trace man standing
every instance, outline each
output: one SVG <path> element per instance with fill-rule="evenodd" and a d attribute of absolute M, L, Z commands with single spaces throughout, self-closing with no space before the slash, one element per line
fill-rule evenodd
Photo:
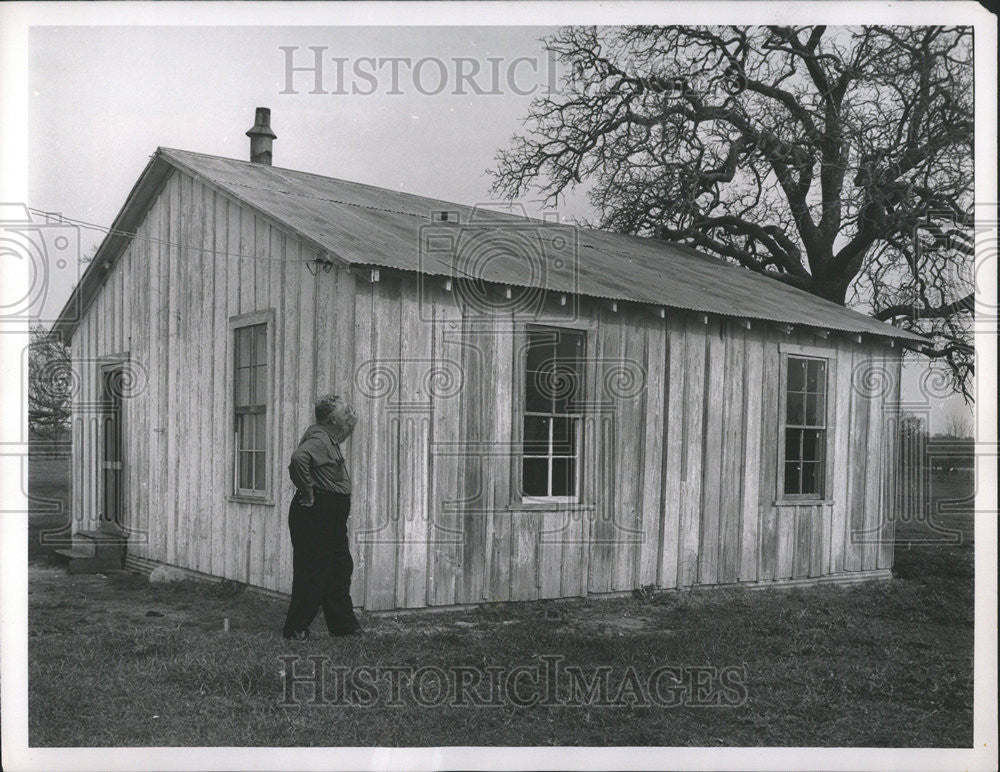
<path fill-rule="evenodd" d="M 285 639 L 302 640 L 307 639 L 309 627 L 321 606 L 330 635 L 340 636 L 360 633 L 361 627 L 354 613 L 350 590 L 353 562 L 349 549 L 347 525 L 351 502 L 351 480 L 340 445 L 351 433 L 357 422 L 356 412 L 341 395 L 329 394 L 320 398 L 315 405 L 315 423 L 306 430 L 291 458 L 289 469 L 291 479 L 297 490 L 289 509 L 289 526 L 293 550 L 293 576 L 292 595 L 283 631 Z"/>

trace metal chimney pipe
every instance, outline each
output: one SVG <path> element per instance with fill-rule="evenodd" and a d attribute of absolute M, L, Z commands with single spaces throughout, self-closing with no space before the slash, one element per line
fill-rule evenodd
<path fill-rule="evenodd" d="M 251 141 L 250 148 L 250 162 L 268 165 L 272 164 L 272 144 L 276 136 L 270 126 L 270 109 L 265 107 L 257 107 L 254 126 L 246 132 L 246 136 L 250 137 Z"/>

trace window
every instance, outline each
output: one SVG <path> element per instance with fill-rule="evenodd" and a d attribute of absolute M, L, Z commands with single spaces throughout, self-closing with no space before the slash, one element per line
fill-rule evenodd
<path fill-rule="evenodd" d="M 533 326 L 528 326 L 525 365 L 522 459 L 522 492 L 524 497 L 571 500 L 579 498 L 581 465 L 583 373 L 585 333 L 581 331 Z"/>
<path fill-rule="evenodd" d="M 235 493 L 239 495 L 262 496 L 267 492 L 267 410 L 269 377 L 268 368 L 267 338 L 268 324 L 264 322 L 234 327 L 234 373 L 235 471 Z"/>
<path fill-rule="evenodd" d="M 787 496 L 799 496 L 811 498 L 822 498 L 824 493 L 826 461 L 827 413 L 827 363 L 825 359 L 787 356 L 786 360 L 785 389 L 784 472 L 783 492 Z"/>

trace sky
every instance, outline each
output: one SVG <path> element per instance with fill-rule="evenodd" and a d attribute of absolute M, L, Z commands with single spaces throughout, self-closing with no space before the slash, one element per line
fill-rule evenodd
<path fill-rule="evenodd" d="M 157 145 L 248 159 L 249 140 L 243 133 L 252 126 L 255 106 L 270 107 L 275 134 L 274 165 L 465 203 L 490 202 L 487 171 L 496 153 L 520 127 L 533 94 L 546 90 L 553 70 L 538 40 L 552 28 L 399 28 L 44 28 L 31 30 L 29 77 L 30 122 L 29 195 L 34 207 L 109 225 Z M 583 203 L 559 212 L 566 217 L 590 213 Z M 83 234 L 85 251 L 100 234 Z M 315 48 L 323 64 L 317 77 Z M 86 56 L 65 56 L 67 51 L 86 52 Z"/>
<path fill-rule="evenodd" d="M 247 159 L 255 106 L 271 108 L 275 165 L 468 204 L 490 202 L 488 169 L 497 153 L 521 127 L 532 98 L 557 85 L 561 72 L 545 53 L 539 40 L 557 27 L 266 27 L 42 26 L 28 30 L 28 202 L 33 208 L 108 227 L 155 149 L 161 146 Z M 904 397 L 931 410 L 930 431 L 943 431 L 950 415 L 972 416 L 960 398 L 943 398 L 916 361 L 905 369 Z M 54 270 L 43 313 L 50 318 L 60 309 L 77 277 L 76 263 L 61 271 Z M 562 219 L 587 218 L 593 214 L 580 190 L 557 206 Z M 99 229 L 79 229 L 79 252 L 88 255 L 104 235 Z M 530 214 L 541 214 L 541 202 L 523 201 Z"/>

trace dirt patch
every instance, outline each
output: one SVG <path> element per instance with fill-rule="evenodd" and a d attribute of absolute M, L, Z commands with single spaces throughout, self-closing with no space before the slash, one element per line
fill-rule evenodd
<path fill-rule="evenodd" d="M 644 633 L 670 634 L 670 630 L 663 624 L 663 620 L 648 616 L 638 616 L 614 614 L 596 614 L 569 621 L 564 625 L 564 629 L 585 633 L 609 636 L 620 636 Z"/>
<path fill-rule="evenodd" d="M 186 582 L 164 586 L 150 585 L 145 575 L 125 571 L 88 575 L 70 575 L 64 568 L 51 565 L 43 559 L 35 559 L 30 564 L 30 630 L 33 635 L 74 630 L 99 624 L 108 628 L 149 628 L 223 630 L 223 619 L 230 618 L 230 628 L 258 632 L 278 629 L 284 610 L 284 603 L 247 593 L 223 594 L 221 586 Z"/>

